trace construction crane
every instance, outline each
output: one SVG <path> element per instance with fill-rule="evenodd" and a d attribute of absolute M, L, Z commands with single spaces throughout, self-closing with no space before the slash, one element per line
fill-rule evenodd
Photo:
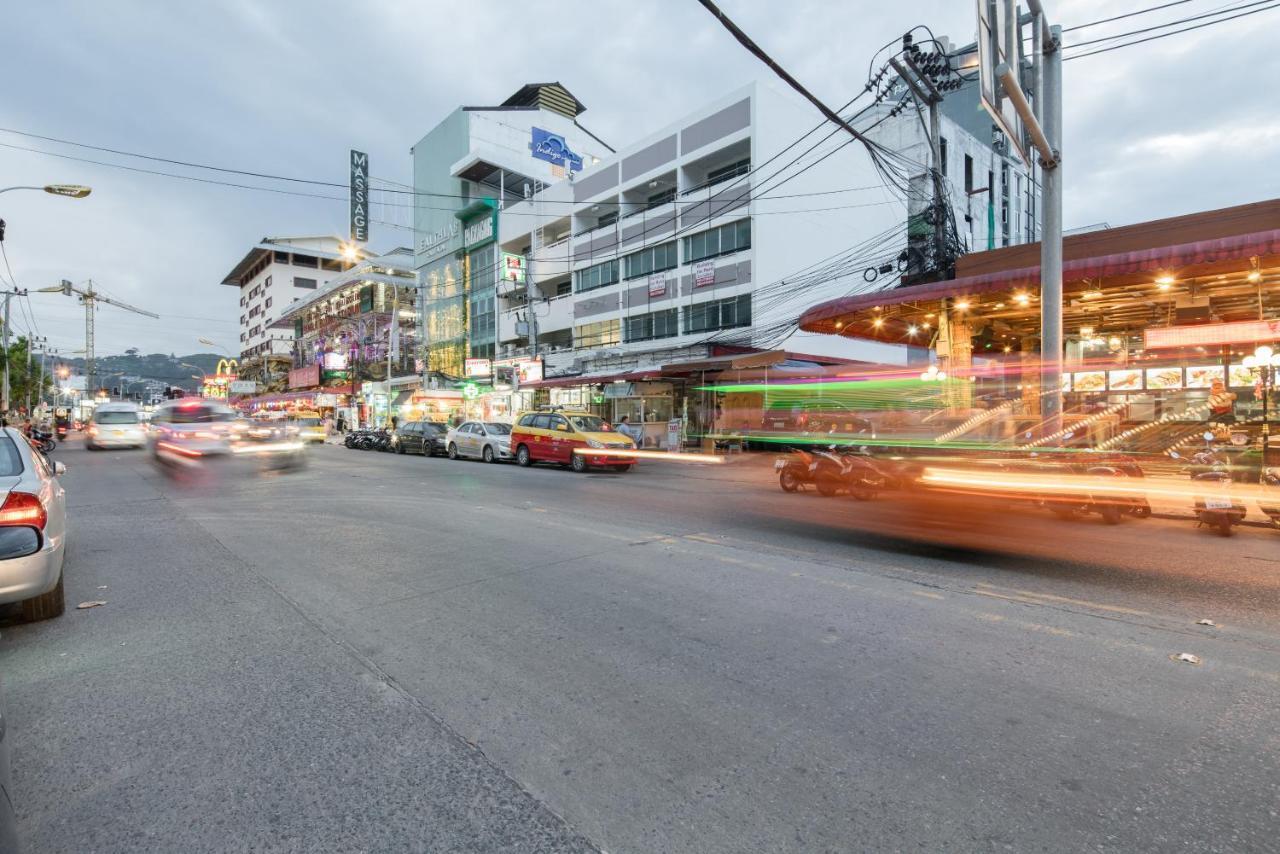
<path fill-rule="evenodd" d="M 54 286 L 38 289 L 38 292 L 51 293 L 61 293 L 67 296 L 77 295 L 86 312 L 85 329 L 85 363 L 86 395 L 96 395 L 94 355 L 94 315 L 98 303 L 103 303 L 159 320 L 159 315 L 105 296 L 94 290 L 92 279 L 88 281 L 85 289 L 78 288 L 69 281 L 64 279 L 59 286 Z"/>

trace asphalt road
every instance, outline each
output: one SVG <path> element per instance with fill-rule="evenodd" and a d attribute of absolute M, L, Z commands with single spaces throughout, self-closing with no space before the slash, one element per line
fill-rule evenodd
<path fill-rule="evenodd" d="M 646 464 L 625 476 L 411 458 L 319 447 L 302 473 L 169 480 L 137 453 L 90 454 L 60 448 L 75 524 L 67 571 L 70 600 L 105 599 L 109 604 L 36 626 L 5 626 L 1 643 L 21 825 L 32 851 L 368 850 L 847 851 L 873 850 L 1280 851 L 1280 533 L 1253 528 L 1227 541 L 1172 520 L 1131 521 L 1115 528 L 971 505 L 921 508 L 890 497 L 870 504 L 780 493 L 766 468 L 750 463 L 715 468 Z M 1170 659 L 1184 651 L 1200 657 L 1198 666 Z"/>

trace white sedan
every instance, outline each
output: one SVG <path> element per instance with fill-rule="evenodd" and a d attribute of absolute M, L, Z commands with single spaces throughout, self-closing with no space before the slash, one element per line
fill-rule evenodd
<path fill-rule="evenodd" d="M 468 421 L 450 429 L 446 437 L 446 448 L 449 458 L 455 460 L 461 457 L 469 457 L 491 462 L 513 459 L 510 448 L 511 428 L 509 424 L 494 422 Z"/>
<path fill-rule="evenodd" d="M 4 497 L 0 509 L 0 604 L 20 603 L 23 620 L 32 621 L 58 616 L 64 611 L 63 569 L 66 533 L 65 493 L 56 478 L 66 471 L 62 462 L 49 463 L 17 429 L 0 427 L 0 492 Z"/>

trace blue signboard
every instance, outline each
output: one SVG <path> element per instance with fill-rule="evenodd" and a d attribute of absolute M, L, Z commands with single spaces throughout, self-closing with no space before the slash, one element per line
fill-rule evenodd
<path fill-rule="evenodd" d="M 532 127 L 532 141 L 530 147 L 533 156 L 563 167 L 567 167 L 570 172 L 581 171 L 583 167 L 583 158 L 570 150 L 563 136 L 556 134 L 540 128 Z"/>

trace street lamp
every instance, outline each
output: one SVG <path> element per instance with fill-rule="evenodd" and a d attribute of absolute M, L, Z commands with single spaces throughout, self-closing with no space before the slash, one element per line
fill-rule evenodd
<path fill-rule="evenodd" d="M 42 186 L 16 186 L 0 189 L 0 193 L 16 190 L 30 190 L 41 191 L 54 195 L 77 199 L 85 198 L 92 192 L 92 188 L 84 185 L 60 184 L 53 184 Z"/>
<path fill-rule="evenodd" d="M 1267 451 L 1269 440 L 1269 419 L 1268 415 L 1270 394 L 1280 382 L 1280 353 L 1276 353 L 1272 347 L 1264 344 L 1257 347 L 1253 353 L 1242 360 L 1245 368 L 1258 373 L 1258 383 L 1261 391 L 1263 416 L 1262 431 L 1263 438 L 1262 442 L 1264 456 Z"/>

